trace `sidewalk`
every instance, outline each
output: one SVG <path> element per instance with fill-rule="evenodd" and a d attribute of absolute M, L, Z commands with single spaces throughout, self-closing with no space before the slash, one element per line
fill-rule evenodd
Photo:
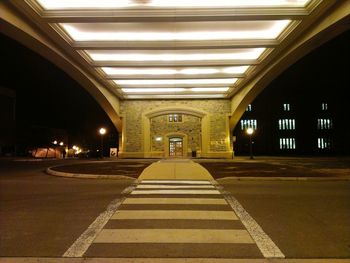
<path fill-rule="evenodd" d="M 139 178 L 141 180 L 166 180 L 170 179 L 193 180 L 215 180 L 210 174 L 203 166 L 188 159 L 169 159 L 167 160 L 162 160 L 152 164 L 145 169 L 142 173 Z"/>

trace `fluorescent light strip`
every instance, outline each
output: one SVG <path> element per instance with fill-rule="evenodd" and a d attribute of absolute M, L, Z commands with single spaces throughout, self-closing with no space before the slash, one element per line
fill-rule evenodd
<path fill-rule="evenodd" d="M 258 59 L 263 52 L 264 52 L 266 48 L 253 48 L 246 51 L 238 52 L 229 52 L 225 53 L 221 52 L 215 53 L 216 52 L 210 53 L 156 53 L 152 54 L 138 53 L 119 53 L 113 52 L 107 53 L 102 53 L 91 51 L 86 51 L 93 61 L 99 61 L 197 61 L 220 60 L 243 60 Z"/>
<path fill-rule="evenodd" d="M 230 84 L 234 84 L 237 80 L 237 78 L 218 78 L 216 79 L 144 79 L 122 80 L 114 80 L 115 83 L 119 85 L 126 86 L 136 86 L 161 85 L 174 85 L 195 84 Z"/>
<path fill-rule="evenodd" d="M 161 99 L 170 98 L 202 98 L 226 98 L 227 96 L 227 94 L 149 94 L 145 95 L 126 95 L 124 96 L 128 99 L 138 99 L 157 98 Z"/>
<path fill-rule="evenodd" d="M 311 0 L 199 0 L 201 1 L 195 0 L 156 0 L 146 1 L 143 4 L 141 1 L 121 0 L 59 0 L 55 1 L 51 0 L 37 0 L 42 7 L 47 10 L 64 9 L 99 9 L 122 8 L 149 7 L 179 8 L 204 7 L 253 7 L 263 7 L 268 6 L 277 7 L 281 6 L 294 7 L 303 7 Z"/>
<path fill-rule="evenodd" d="M 249 66 L 237 66 L 233 67 L 211 68 L 181 68 L 183 69 L 168 68 L 124 68 L 102 67 L 102 70 L 108 75 L 177 75 L 175 74 L 184 75 L 189 75 L 212 74 L 217 74 L 221 73 L 232 74 L 243 74 L 247 70 Z"/>
<path fill-rule="evenodd" d="M 183 92 L 187 90 L 184 88 L 122 88 L 121 90 L 126 93 L 159 93 L 176 92 Z"/>
<path fill-rule="evenodd" d="M 214 87 L 210 88 L 191 88 L 187 89 L 183 88 L 122 88 L 121 90 L 125 93 L 159 93 L 178 92 L 227 92 L 229 89 L 229 87 Z"/>
<path fill-rule="evenodd" d="M 190 88 L 191 91 L 196 92 L 227 92 L 229 89 L 229 87 L 223 87 L 221 88 Z"/>
<path fill-rule="evenodd" d="M 138 32 L 130 32 L 126 31 L 122 32 L 118 32 L 101 28 L 100 32 L 92 31 L 82 30 L 73 24 L 61 24 L 61 25 L 74 41 L 80 41 L 185 41 L 208 40 L 224 40 L 247 39 L 276 39 L 282 31 L 287 27 L 291 20 L 276 20 L 270 28 L 262 30 L 222 30 L 208 31 L 202 30 L 183 32 L 180 31 L 176 32 L 154 32 L 150 31 Z"/>

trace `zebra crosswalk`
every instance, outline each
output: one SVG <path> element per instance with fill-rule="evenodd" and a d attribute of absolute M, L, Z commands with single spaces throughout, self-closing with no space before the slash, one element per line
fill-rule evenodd
<path fill-rule="evenodd" d="M 220 192 L 210 181 L 164 180 L 144 180 L 139 183 L 124 200 L 94 239 L 83 257 L 146 258 L 262 258 L 263 256 L 254 240 Z"/>

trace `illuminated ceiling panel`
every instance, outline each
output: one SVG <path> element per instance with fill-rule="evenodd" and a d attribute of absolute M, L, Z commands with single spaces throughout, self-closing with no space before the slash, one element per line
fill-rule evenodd
<path fill-rule="evenodd" d="M 128 76 L 139 75 L 151 75 L 155 76 L 162 75 L 199 75 L 224 74 L 244 74 L 249 66 L 234 66 L 232 67 L 205 67 L 197 68 L 193 67 L 183 68 L 132 68 L 108 67 L 102 67 L 102 70 L 108 75 L 121 76 L 130 75 Z"/>
<path fill-rule="evenodd" d="M 99 9 L 103 8 L 107 9 L 114 8 L 138 8 L 142 7 L 165 8 L 197 8 L 204 7 L 208 8 L 227 7 L 233 7 L 237 8 L 246 7 L 280 7 L 284 6 L 289 7 L 303 7 L 311 0 L 199 0 L 152 0 L 148 1 L 126 0 L 60 0 L 56 1 L 48 0 L 37 0 L 44 9 L 50 10 L 81 9 Z"/>
<path fill-rule="evenodd" d="M 58 38 L 61 50 L 65 51 L 97 81 L 119 97 L 125 99 L 200 98 L 206 99 L 215 98 L 230 98 L 257 74 L 262 71 L 281 55 L 286 47 L 302 34 L 305 18 L 309 18 L 313 12 L 317 13 L 322 0 L 29 0 L 23 1 L 15 0 L 17 8 L 23 8 L 24 13 L 28 14 L 26 8 L 32 8 L 36 15 L 37 25 L 55 42 Z"/>
<path fill-rule="evenodd" d="M 249 49 L 237 49 L 231 50 L 227 49 L 217 50 L 202 50 L 198 51 L 188 50 L 148 50 L 150 51 L 141 50 L 136 52 L 123 50 L 123 51 L 100 50 L 96 50 L 92 51 L 88 50 L 86 52 L 93 61 L 192 61 L 215 60 L 247 60 L 258 59 L 265 50 L 265 48 L 253 48 Z"/>
<path fill-rule="evenodd" d="M 263 21 L 233 21 L 197 22 L 137 23 L 62 23 L 61 25 L 63 28 L 74 41 L 196 41 L 215 40 L 260 39 L 276 39 L 289 24 L 290 20 L 267 20 Z"/>

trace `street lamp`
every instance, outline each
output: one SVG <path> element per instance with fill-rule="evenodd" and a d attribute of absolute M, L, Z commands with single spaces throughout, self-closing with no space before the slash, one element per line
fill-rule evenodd
<path fill-rule="evenodd" d="M 106 129 L 105 128 L 101 128 L 99 129 L 99 133 L 101 136 L 101 158 L 103 158 L 103 137 L 105 133 L 106 135 Z"/>
<path fill-rule="evenodd" d="M 252 134 L 254 133 L 254 129 L 250 127 L 246 130 L 246 131 L 249 136 L 250 140 L 250 159 L 253 159 L 252 144 Z"/>

